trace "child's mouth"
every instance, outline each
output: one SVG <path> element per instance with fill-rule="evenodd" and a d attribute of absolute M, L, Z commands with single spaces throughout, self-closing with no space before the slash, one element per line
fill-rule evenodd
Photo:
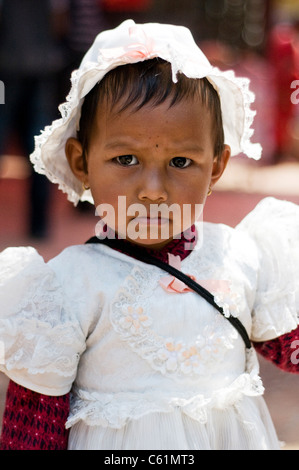
<path fill-rule="evenodd" d="M 170 222 L 168 218 L 157 217 L 153 217 L 147 216 L 149 217 L 137 217 L 133 220 L 141 225 L 154 226 L 154 225 L 159 226 L 165 225 L 170 223 L 168 222 Z"/>

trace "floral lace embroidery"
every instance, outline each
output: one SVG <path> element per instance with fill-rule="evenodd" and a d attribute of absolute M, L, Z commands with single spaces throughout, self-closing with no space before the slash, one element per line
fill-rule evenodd
<path fill-rule="evenodd" d="M 124 314 L 123 318 L 120 319 L 120 323 L 122 327 L 126 330 L 129 329 L 131 333 L 135 334 L 139 331 L 138 330 L 151 325 L 152 321 L 151 320 L 148 316 L 143 313 L 144 311 L 142 307 L 138 307 L 135 309 L 131 306 L 129 306 L 126 313 Z"/>
<path fill-rule="evenodd" d="M 150 307 L 148 301 L 152 291 L 158 285 L 160 275 L 155 269 L 149 268 L 145 270 L 135 267 L 130 275 L 126 280 L 124 286 L 118 294 L 112 306 L 111 320 L 115 330 L 120 336 L 136 353 L 147 361 L 155 370 L 159 370 L 162 374 L 182 376 L 190 375 L 195 377 L 199 374 L 209 374 L 210 364 L 222 359 L 226 351 L 233 348 L 233 343 L 237 336 L 237 332 L 222 316 L 216 313 L 211 323 L 203 328 L 202 332 L 191 341 L 187 343 L 179 339 L 161 336 L 152 329 L 153 321 L 149 314 Z M 228 304 L 224 304 L 228 310 Z M 147 289 L 142 288 L 146 285 Z"/>

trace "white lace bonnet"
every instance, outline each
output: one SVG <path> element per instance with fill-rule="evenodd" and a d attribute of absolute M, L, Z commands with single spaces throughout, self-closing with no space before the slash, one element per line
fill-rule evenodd
<path fill-rule="evenodd" d="M 68 138 L 75 137 L 79 126 L 81 108 L 84 98 L 89 92 L 105 75 L 109 71 L 115 67 L 129 63 L 133 63 L 159 57 L 171 63 L 173 81 L 176 82 L 177 73 L 181 72 L 189 78 L 207 78 L 217 91 L 220 97 L 224 131 L 225 143 L 230 146 L 232 155 L 243 153 L 252 158 L 259 159 L 261 155 L 261 145 L 250 141 L 253 131 L 251 127 L 255 112 L 249 108 L 254 99 L 254 94 L 249 91 L 249 79 L 236 77 L 233 71 L 229 70 L 224 72 L 211 65 L 206 57 L 196 44 L 188 28 L 181 26 L 167 25 L 155 23 L 142 24 L 138 25 L 132 20 L 126 20 L 116 28 L 100 33 L 84 57 L 78 70 L 74 71 L 71 78 L 71 89 L 66 102 L 58 106 L 62 117 L 45 128 L 39 136 L 35 137 L 35 149 L 30 158 L 36 172 L 46 175 L 51 182 L 58 184 L 60 189 L 66 193 L 69 200 L 76 204 L 81 200 L 93 201 L 90 191 L 84 191 L 81 184 L 75 177 L 69 167 L 65 154 L 65 145 Z"/>

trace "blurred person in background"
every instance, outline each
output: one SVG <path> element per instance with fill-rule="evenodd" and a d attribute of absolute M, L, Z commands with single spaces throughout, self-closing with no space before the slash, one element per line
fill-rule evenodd
<path fill-rule="evenodd" d="M 79 67 L 81 61 L 86 51 L 91 45 L 99 31 L 106 29 L 107 23 L 102 7 L 102 0 L 64 0 L 68 8 L 68 26 L 67 41 L 69 52 L 68 61 L 72 70 Z M 69 88 L 69 82 L 68 84 L 67 91 Z"/>
<path fill-rule="evenodd" d="M 5 86 L 5 103 L 1 108 L 0 133 L 0 155 L 9 150 L 11 140 L 16 139 L 21 148 L 22 154 L 29 156 L 34 147 L 34 135 L 42 129 L 46 123 L 58 117 L 57 77 L 66 62 L 65 51 L 62 45 L 65 33 L 64 19 L 66 5 L 64 0 L 0 0 L 0 78 Z M 50 200 L 50 185 L 46 178 L 42 175 L 32 172 L 30 179 L 29 235 L 38 238 L 45 237 L 48 233 L 48 215 Z"/>

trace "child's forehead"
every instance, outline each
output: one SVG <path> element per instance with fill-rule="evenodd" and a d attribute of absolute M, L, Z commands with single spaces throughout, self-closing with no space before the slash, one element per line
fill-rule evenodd
<path fill-rule="evenodd" d="M 155 144 L 170 148 L 173 150 L 178 147 L 191 149 L 212 142 L 214 146 L 215 130 L 212 116 L 208 109 L 201 103 L 199 99 L 184 98 L 172 105 L 169 98 L 163 102 L 158 104 L 148 103 L 139 108 L 133 105 L 121 110 L 107 106 L 98 106 L 97 115 L 92 134 L 90 138 L 93 144 L 97 143 L 111 149 L 117 147 L 134 147 L 134 149 L 140 146 L 147 145 L 154 146 Z"/>

